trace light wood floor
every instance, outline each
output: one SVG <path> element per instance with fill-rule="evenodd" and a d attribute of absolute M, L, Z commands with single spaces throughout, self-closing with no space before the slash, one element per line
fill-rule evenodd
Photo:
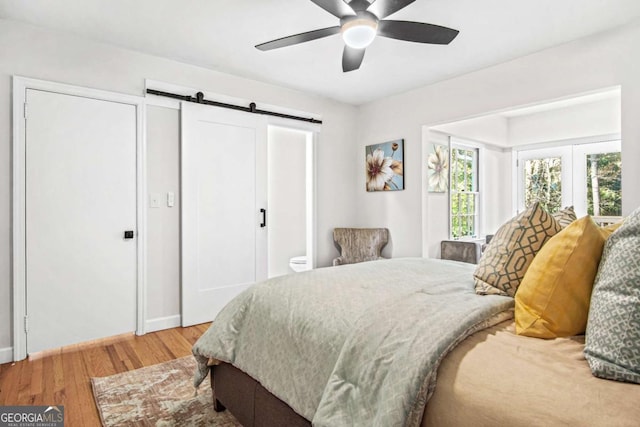
<path fill-rule="evenodd" d="M 207 330 L 209 323 L 185 328 L 176 328 L 147 334 L 143 336 L 124 335 L 39 353 L 23 361 L 0 365 L 0 405 L 64 405 L 66 426 L 100 426 L 99 416 L 93 398 L 90 382 L 90 377 L 106 376 L 164 362 L 191 354 L 191 345 Z"/>

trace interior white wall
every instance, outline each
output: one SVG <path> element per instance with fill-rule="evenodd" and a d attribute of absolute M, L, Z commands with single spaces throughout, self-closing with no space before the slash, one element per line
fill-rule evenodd
<path fill-rule="evenodd" d="M 433 127 L 432 129 L 440 131 L 448 134 L 465 138 L 485 143 L 502 146 L 509 146 L 509 123 L 507 118 L 499 115 L 490 115 L 481 117 L 453 122 Z"/>
<path fill-rule="evenodd" d="M 359 224 L 368 226 L 389 227 L 393 243 L 393 256 L 418 256 L 438 242 L 440 237 L 435 235 L 432 230 L 447 222 L 447 209 L 431 209 L 432 201 L 423 195 L 425 191 L 423 165 L 426 160 L 421 148 L 422 125 L 432 126 L 520 106 L 526 106 L 620 85 L 622 93 L 622 159 L 640 159 L 640 87 L 637 71 L 640 67 L 640 58 L 637 54 L 637 47 L 640 42 L 640 23 L 635 23 L 604 33 L 578 40 L 508 62 L 361 106 L 359 113 L 357 154 L 361 156 L 366 145 L 396 138 L 405 138 L 405 191 L 389 193 L 365 193 L 364 188 L 364 174 L 359 174 L 355 183 Z M 626 191 L 623 197 L 623 214 L 627 215 L 636 207 L 640 206 L 640 192 Z M 640 181 L 640 168 L 623 168 L 623 185 Z M 504 194 L 511 192 L 508 184 L 488 190 Z M 502 182 L 511 183 L 510 167 Z M 421 216 L 425 214 L 423 234 L 417 232 L 422 226 Z"/>
<path fill-rule="evenodd" d="M 174 316 L 173 324 L 179 324 L 180 305 L 180 184 L 180 167 L 179 163 L 180 153 L 179 141 L 180 133 L 180 112 L 174 109 L 152 106 L 148 106 L 146 126 L 147 130 L 147 189 L 149 196 L 153 193 L 160 194 L 160 208 L 151 208 L 147 199 L 148 230 L 147 235 L 147 294 L 146 309 L 147 319 L 160 319 Z M 175 196 L 174 207 L 167 207 L 167 192 L 173 192 Z M 163 326 L 151 324 L 147 329 L 155 329 Z"/>
<path fill-rule="evenodd" d="M 316 150 L 317 169 L 317 258 L 319 267 L 329 265 L 336 253 L 331 236 L 332 228 L 355 222 L 355 189 L 353 185 L 360 170 L 353 166 L 358 163 L 355 152 L 344 148 L 351 146 L 356 138 L 357 108 L 325 98 L 181 63 L 114 47 L 74 36 L 6 20 L 0 20 L 0 100 L 0 142 L 0 250 L 0 350 L 11 346 L 10 220 L 11 164 L 11 75 L 17 75 L 143 96 L 145 78 L 167 82 L 253 101 L 311 113 L 320 116 L 324 122 Z M 170 306 L 154 306 L 154 314 L 161 317 L 178 315 Z M 175 236 L 168 233 L 159 245 L 173 248 Z M 170 291 L 163 289 L 169 282 L 163 279 L 158 286 L 169 295 L 175 295 L 173 286 Z M 164 268 L 154 262 L 148 264 L 149 271 L 160 271 Z M 172 164 L 171 168 L 178 164 L 178 157 L 161 160 Z M 150 236 L 158 231 L 150 228 L 148 232 Z M 149 282 L 150 289 L 157 285 Z"/>
<path fill-rule="evenodd" d="M 600 100 L 570 105 L 545 111 L 531 113 L 514 116 L 510 116 L 509 112 L 499 113 L 437 125 L 430 128 L 444 133 L 485 143 L 505 147 L 524 145 L 611 134 L 621 133 L 621 105 L 619 97 L 612 96 Z"/>
<path fill-rule="evenodd" d="M 482 214 L 481 223 L 481 232 L 483 235 L 494 234 L 501 225 L 513 216 L 512 204 L 513 184 L 511 179 L 512 167 L 512 154 L 510 150 L 500 150 L 495 148 L 487 147 L 481 153 L 483 159 L 480 172 L 480 180 L 485 184 L 482 184 L 481 205 Z"/>
<path fill-rule="evenodd" d="M 603 135 L 616 134 L 621 132 L 621 106 L 620 99 L 613 97 L 590 103 L 575 105 L 558 109 L 508 118 L 508 143 L 512 146 L 540 143 Z"/>
<path fill-rule="evenodd" d="M 292 273 L 289 264 L 290 257 L 306 255 L 306 140 L 307 136 L 305 132 L 270 126 L 268 132 L 268 219 L 267 223 L 269 236 L 268 245 L 268 267 L 269 277 Z"/>

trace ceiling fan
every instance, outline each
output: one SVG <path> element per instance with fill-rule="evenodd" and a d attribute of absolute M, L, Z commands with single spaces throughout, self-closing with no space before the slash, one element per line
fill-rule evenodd
<path fill-rule="evenodd" d="M 447 45 L 458 35 L 459 31 L 449 28 L 431 24 L 407 21 L 388 20 L 384 18 L 402 9 L 416 0 L 353 0 L 347 3 L 343 0 L 310 0 L 315 4 L 340 19 L 340 25 L 306 32 L 281 38 L 254 46 L 259 50 L 266 51 L 306 42 L 341 33 L 345 43 L 342 60 L 342 67 L 344 72 L 356 70 L 360 67 L 364 57 L 366 47 L 372 43 L 376 35 L 389 38 L 412 42 Z"/>

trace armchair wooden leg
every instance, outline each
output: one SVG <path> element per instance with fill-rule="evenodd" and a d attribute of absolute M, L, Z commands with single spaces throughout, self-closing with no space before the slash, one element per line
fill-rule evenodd
<path fill-rule="evenodd" d="M 225 406 L 222 405 L 220 401 L 214 398 L 214 402 L 213 405 L 215 412 L 222 412 L 226 410 Z"/>

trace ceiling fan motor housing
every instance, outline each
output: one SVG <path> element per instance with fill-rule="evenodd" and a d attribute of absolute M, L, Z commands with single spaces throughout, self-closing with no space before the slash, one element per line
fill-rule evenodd
<path fill-rule="evenodd" d="M 340 24 L 344 31 L 345 25 L 357 25 L 358 23 L 371 22 L 375 23 L 376 27 L 379 20 L 376 15 L 370 12 L 366 11 L 360 11 L 353 15 L 349 15 L 341 18 Z"/>
<path fill-rule="evenodd" d="M 351 0 L 348 4 L 354 12 L 366 11 L 371 5 L 374 1 L 370 2 L 366 0 Z"/>
<path fill-rule="evenodd" d="M 359 11 L 354 15 L 341 18 L 341 30 L 345 43 L 352 48 L 361 49 L 365 48 L 374 40 L 378 27 L 378 18 L 372 13 L 365 11 Z"/>

